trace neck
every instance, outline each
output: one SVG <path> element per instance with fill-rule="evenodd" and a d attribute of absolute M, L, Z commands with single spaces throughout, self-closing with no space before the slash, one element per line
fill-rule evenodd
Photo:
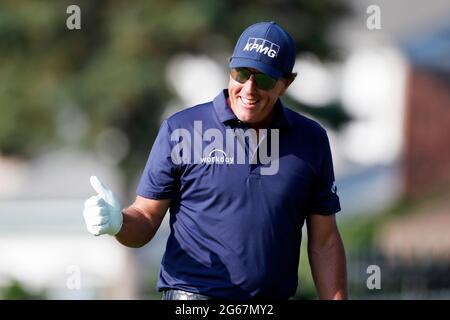
<path fill-rule="evenodd" d="M 258 131 L 260 129 L 267 129 L 273 118 L 273 113 L 274 115 L 273 109 L 272 112 L 264 119 L 263 120 L 256 123 L 247 123 L 248 126 Z"/>

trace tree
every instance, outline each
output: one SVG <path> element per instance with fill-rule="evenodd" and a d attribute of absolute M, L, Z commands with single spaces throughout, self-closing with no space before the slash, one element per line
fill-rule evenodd
<path fill-rule="evenodd" d="M 335 59 L 337 51 L 327 39 L 326 34 L 336 21 L 349 12 L 342 2 L 329 0 L 238 0 L 132 1 L 60 1 L 18 2 L 10 0 L 0 4 L 0 121 L 0 153 L 24 156 L 32 156 L 47 147 L 68 143 L 64 139 L 65 124 L 61 126 L 61 115 L 84 115 L 88 122 L 87 129 L 76 142 L 85 147 L 92 147 L 93 138 L 106 127 L 116 127 L 126 133 L 130 142 L 130 152 L 120 165 L 130 179 L 141 170 L 159 126 L 159 116 L 174 93 L 167 85 L 165 78 L 165 66 L 174 55 L 183 52 L 207 54 L 214 57 L 219 53 L 232 52 L 236 40 L 245 27 L 258 21 L 276 21 L 289 30 L 297 44 L 299 52 L 310 52 L 322 59 Z M 74 3 L 81 8 L 81 30 L 68 30 L 66 26 L 66 8 Z M 318 114 L 338 126 L 347 119 L 336 105 Z M 304 105 L 302 111 L 312 111 Z"/>

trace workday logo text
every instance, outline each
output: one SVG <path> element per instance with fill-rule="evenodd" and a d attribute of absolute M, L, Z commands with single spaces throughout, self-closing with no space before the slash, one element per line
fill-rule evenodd
<path fill-rule="evenodd" d="M 234 159 L 233 157 L 228 157 L 226 153 L 222 150 L 218 149 L 214 149 L 209 153 L 207 157 L 202 157 L 201 160 L 202 163 L 210 164 L 215 163 L 222 164 L 226 163 L 227 164 L 232 164 Z"/>
<path fill-rule="evenodd" d="M 261 175 L 273 175 L 278 173 L 279 165 L 279 129 L 273 129 L 270 130 L 264 129 L 255 130 L 250 128 L 245 130 L 240 128 L 235 129 L 227 128 L 224 132 L 216 128 L 209 128 L 203 131 L 202 121 L 195 121 L 192 130 L 180 128 L 173 130 L 170 136 L 171 141 L 176 143 L 171 150 L 171 159 L 173 163 L 177 165 L 184 164 L 204 164 L 208 165 L 215 164 L 223 165 L 244 164 L 257 164 L 258 160 L 261 165 Z"/>
<path fill-rule="evenodd" d="M 275 58 L 277 56 L 280 46 L 268 40 L 261 38 L 248 38 L 247 42 L 243 50 L 244 51 L 254 51 L 259 53 L 263 53 L 271 58 Z"/>

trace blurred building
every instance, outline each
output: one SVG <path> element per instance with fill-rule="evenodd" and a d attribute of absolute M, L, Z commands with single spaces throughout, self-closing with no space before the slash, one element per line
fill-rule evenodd
<path fill-rule="evenodd" d="M 406 204 L 396 210 L 402 213 L 381 217 L 376 221 L 381 224 L 375 231 L 375 247 L 364 247 L 361 252 L 349 253 L 349 279 L 354 296 L 369 298 L 448 298 L 450 294 L 450 201 L 450 66 L 450 31 L 449 27 L 450 7 L 448 1 L 438 0 L 425 3 L 417 0 L 409 1 L 364 0 L 350 2 L 354 11 L 354 19 L 349 19 L 336 29 L 335 39 L 348 50 L 349 66 L 355 66 L 344 77 L 344 88 L 343 103 L 357 120 L 343 136 L 344 158 L 350 158 L 356 165 L 357 170 L 346 170 L 347 174 L 341 178 L 341 190 L 344 212 L 349 206 L 382 212 L 402 199 L 407 199 Z M 381 267 L 382 290 L 368 290 L 366 269 L 370 264 Z M 366 9 L 372 5 L 378 6 L 381 13 L 381 28 L 371 30 L 366 27 Z M 369 206 L 360 205 L 356 202 L 373 203 Z"/>
<path fill-rule="evenodd" d="M 386 225 L 379 237 L 380 246 L 391 256 L 397 256 L 410 259 L 415 258 L 430 258 L 438 260 L 445 260 L 450 263 L 450 194 L 450 36 L 450 25 L 416 39 L 407 45 L 405 50 L 411 64 L 408 78 L 405 129 L 405 144 L 403 160 L 404 196 L 410 201 L 425 201 L 425 204 L 413 209 L 406 215 L 396 219 Z"/>
<path fill-rule="evenodd" d="M 406 49 L 411 65 L 408 82 L 407 97 L 407 106 L 405 135 L 406 139 L 405 143 L 404 172 L 406 181 L 405 188 L 406 195 L 412 198 L 443 189 L 450 189 L 450 58 L 450 24 L 443 28 L 436 30 L 414 40 Z"/>

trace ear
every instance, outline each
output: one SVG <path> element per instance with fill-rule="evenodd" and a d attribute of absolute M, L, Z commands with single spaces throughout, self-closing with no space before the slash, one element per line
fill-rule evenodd
<path fill-rule="evenodd" d="M 284 94 L 288 88 L 294 80 L 295 79 L 283 78 L 281 79 L 283 87 L 282 88 L 279 95 L 281 96 L 284 95 Z"/>

